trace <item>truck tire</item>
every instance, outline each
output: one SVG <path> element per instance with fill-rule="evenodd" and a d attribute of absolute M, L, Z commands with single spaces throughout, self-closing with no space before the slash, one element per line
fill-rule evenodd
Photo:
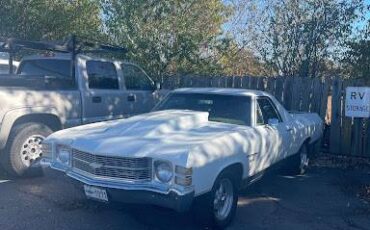
<path fill-rule="evenodd" d="M 204 227 L 212 229 L 223 229 L 227 227 L 231 222 L 234 218 L 237 206 L 238 198 L 238 184 L 240 184 L 237 180 L 235 176 L 230 172 L 224 172 L 219 175 L 214 184 L 211 192 L 196 198 L 193 207 L 193 212 L 195 220 Z"/>
<path fill-rule="evenodd" d="M 0 155 L 1 159 L 1 163 L 6 171 L 11 175 L 16 177 L 23 176 L 28 170 L 34 161 L 42 155 L 41 146 L 41 142 L 48 136 L 53 132 L 48 126 L 38 123 L 23 123 L 25 124 L 20 124 L 13 127 L 9 136 L 4 152 Z"/>

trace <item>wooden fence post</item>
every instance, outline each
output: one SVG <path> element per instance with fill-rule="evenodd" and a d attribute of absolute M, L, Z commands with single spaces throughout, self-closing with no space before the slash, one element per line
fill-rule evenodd
<path fill-rule="evenodd" d="M 340 140 L 341 136 L 341 100 L 342 86 L 342 82 L 340 79 L 336 78 L 333 82 L 332 89 L 332 118 L 330 132 L 330 153 L 339 154 L 340 154 L 340 150 L 341 142 Z"/>

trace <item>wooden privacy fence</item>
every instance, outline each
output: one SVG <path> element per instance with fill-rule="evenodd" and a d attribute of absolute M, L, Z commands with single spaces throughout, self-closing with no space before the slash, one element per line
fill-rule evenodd
<path fill-rule="evenodd" d="M 344 113 L 345 97 L 345 89 L 349 86 L 363 86 L 366 84 L 361 80 L 343 80 L 339 78 L 316 79 L 295 77 L 221 77 L 199 76 L 172 76 L 164 78 L 162 88 L 167 90 L 183 87 L 216 87 L 239 88 L 263 90 L 272 94 L 290 111 L 301 111 L 318 113 L 322 119 L 327 121 L 327 125 L 324 138 L 326 149 L 329 153 L 341 155 L 348 155 L 364 157 L 370 157 L 370 119 L 354 119 L 345 117 Z"/>

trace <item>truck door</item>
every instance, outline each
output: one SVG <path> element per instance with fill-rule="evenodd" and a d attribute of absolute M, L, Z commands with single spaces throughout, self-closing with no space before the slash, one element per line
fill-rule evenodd
<path fill-rule="evenodd" d="M 149 112 L 154 106 L 158 100 L 158 93 L 155 89 L 155 84 L 142 69 L 135 65 L 127 63 L 121 65 L 123 75 L 125 88 L 125 92 L 127 96 L 125 99 L 129 104 L 129 113 L 131 116 L 134 115 Z"/>
<path fill-rule="evenodd" d="M 81 93 L 83 102 L 83 123 L 89 123 L 119 118 L 123 116 L 122 115 L 117 108 L 123 103 L 123 95 L 120 86 L 120 81 L 117 72 L 116 67 L 113 62 L 98 60 L 85 60 L 85 65 L 83 69 L 84 81 L 83 89 Z"/>
<path fill-rule="evenodd" d="M 257 98 L 257 123 L 260 123 L 266 130 L 268 137 L 266 141 L 266 147 L 265 151 L 266 157 L 270 163 L 274 163 L 281 160 L 285 158 L 288 153 L 287 150 L 289 149 L 288 147 L 292 141 L 290 133 L 285 124 L 281 116 L 273 103 L 270 98 L 264 96 Z"/>

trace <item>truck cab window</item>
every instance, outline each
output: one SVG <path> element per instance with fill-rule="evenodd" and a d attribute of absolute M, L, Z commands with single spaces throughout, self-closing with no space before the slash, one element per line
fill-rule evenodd
<path fill-rule="evenodd" d="M 143 71 L 139 68 L 133 65 L 129 64 L 123 64 L 122 67 L 123 74 L 125 82 L 126 89 L 131 90 L 152 90 L 154 87 L 153 83 Z"/>
<path fill-rule="evenodd" d="M 63 78 L 70 80 L 72 80 L 71 71 L 71 62 L 70 60 L 46 59 L 37 59 L 33 60 L 24 60 L 21 65 L 18 69 L 18 74 L 25 75 L 32 75 L 49 76 L 53 76 Z"/>
<path fill-rule="evenodd" d="M 281 116 L 278 113 L 275 107 L 271 101 L 270 99 L 263 97 L 257 99 L 257 103 L 259 108 L 257 110 L 257 124 L 259 125 L 264 124 L 268 124 L 268 120 L 271 119 L 278 119 L 280 123 L 281 122 L 282 122 Z"/>
<path fill-rule="evenodd" d="M 113 63 L 109 62 L 99 61 L 87 61 L 86 65 L 87 69 L 89 88 L 92 89 L 119 89 L 119 84 L 117 72 L 115 67 Z"/>

